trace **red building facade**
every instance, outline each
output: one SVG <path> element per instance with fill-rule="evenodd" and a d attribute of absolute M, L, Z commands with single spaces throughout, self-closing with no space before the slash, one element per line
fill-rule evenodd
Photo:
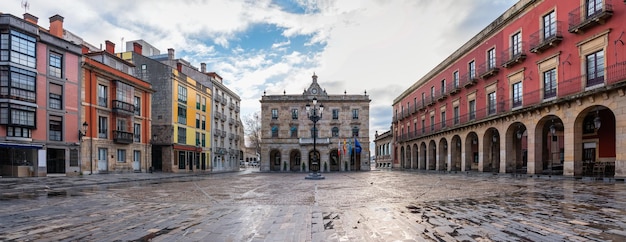
<path fill-rule="evenodd" d="M 79 153 L 79 129 L 80 125 L 78 91 L 80 87 L 79 74 L 81 53 L 80 46 L 63 39 L 63 17 L 58 15 L 50 17 L 49 30 L 39 26 L 37 17 L 26 13 L 23 19 L 7 14 L 0 14 L 0 176 L 18 177 L 29 176 L 45 176 L 49 174 L 78 174 L 80 170 Z"/>
<path fill-rule="evenodd" d="M 626 120 L 626 111 L 617 105 L 625 100 L 626 70 L 626 29 L 623 25 L 626 20 L 626 3 L 622 1 L 600 0 L 561 1 L 553 0 L 521 0 L 503 14 L 394 100 L 393 109 L 394 163 L 405 169 L 494 172 L 500 173 L 553 174 L 577 176 L 626 177 L 626 152 L 616 148 L 626 144 L 626 137 L 621 134 L 626 124 L 615 121 Z"/>

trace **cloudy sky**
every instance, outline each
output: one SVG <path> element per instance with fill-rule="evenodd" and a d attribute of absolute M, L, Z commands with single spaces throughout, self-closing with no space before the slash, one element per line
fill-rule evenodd
<path fill-rule="evenodd" d="M 241 96 L 242 119 L 260 109 L 259 100 L 265 90 L 268 94 L 299 93 L 310 84 L 313 73 L 317 73 L 319 83 L 330 94 L 360 94 L 366 91 L 372 101 L 370 108 L 370 138 L 377 130 L 381 132 L 390 129 L 393 99 L 514 4 L 516 0 L 184 0 L 177 1 L 167 0 L 92 0 L 88 1 L 70 0 L 28 0 L 28 12 L 38 17 L 40 26 L 49 27 L 49 17 L 58 14 L 64 17 L 64 27 L 95 46 L 100 46 L 106 39 L 116 43 L 116 51 L 122 51 L 124 41 L 144 39 L 166 54 L 168 48 L 175 48 L 177 58 L 183 58 L 199 68 L 201 62 L 207 63 L 207 70 L 216 72 L 223 77 L 226 85 Z M 24 0 L 3 0 L 1 12 L 22 17 Z"/>

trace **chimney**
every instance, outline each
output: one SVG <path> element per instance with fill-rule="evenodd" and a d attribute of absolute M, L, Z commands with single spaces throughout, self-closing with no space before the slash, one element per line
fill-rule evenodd
<path fill-rule="evenodd" d="M 177 64 L 177 68 L 178 72 L 182 72 L 182 63 L 178 62 Z"/>
<path fill-rule="evenodd" d="M 82 45 L 82 54 L 86 54 L 89 53 L 89 49 L 86 45 Z"/>
<path fill-rule="evenodd" d="M 112 42 L 108 40 L 106 40 L 105 43 L 106 49 L 105 49 L 107 53 L 115 54 L 115 44 Z"/>
<path fill-rule="evenodd" d="M 38 17 L 37 17 L 33 15 L 28 13 L 24 13 L 23 18 L 24 16 L 24 20 L 26 20 L 26 21 L 36 25 L 38 24 Z"/>
<path fill-rule="evenodd" d="M 201 66 L 201 71 L 202 73 L 206 73 L 206 63 L 202 63 L 200 64 Z"/>
<path fill-rule="evenodd" d="M 142 55 L 142 45 L 136 42 L 133 42 L 133 51 L 138 54 Z"/>
<path fill-rule="evenodd" d="M 168 51 L 168 60 L 173 60 L 175 56 L 175 50 L 173 48 L 169 48 Z"/>
<path fill-rule="evenodd" d="M 50 25 L 49 30 L 50 34 L 59 38 L 63 38 L 63 22 L 64 18 L 61 16 L 57 14 L 49 18 L 50 20 Z"/>

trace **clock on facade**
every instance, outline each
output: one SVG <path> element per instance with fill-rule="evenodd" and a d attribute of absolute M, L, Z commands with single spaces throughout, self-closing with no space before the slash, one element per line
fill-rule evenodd
<path fill-rule="evenodd" d="M 313 94 L 317 94 L 317 89 L 316 88 L 312 88 L 311 93 Z"/>

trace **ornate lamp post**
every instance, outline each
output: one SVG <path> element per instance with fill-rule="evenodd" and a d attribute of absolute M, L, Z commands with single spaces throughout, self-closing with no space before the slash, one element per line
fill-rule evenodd
<path fill-rule="evenodd" d="M 313 148 L 312 157 L 308 157 L 311 162 L 310 165 L 311 173 L 304 179 L 313 179 L 315 180 L 324 179 L 326 178 L 319 173 L 320 167 L 320 158 L 316 147 L 317 131 L 316 124 L 322 117 L 324 107 L 321 103 L 318 108 L 317 103 L 317 98 L 314 97 L 312 100 L 312 105 L 306 103 L 306 110 L 307 116 L 313 123 Z"/>

